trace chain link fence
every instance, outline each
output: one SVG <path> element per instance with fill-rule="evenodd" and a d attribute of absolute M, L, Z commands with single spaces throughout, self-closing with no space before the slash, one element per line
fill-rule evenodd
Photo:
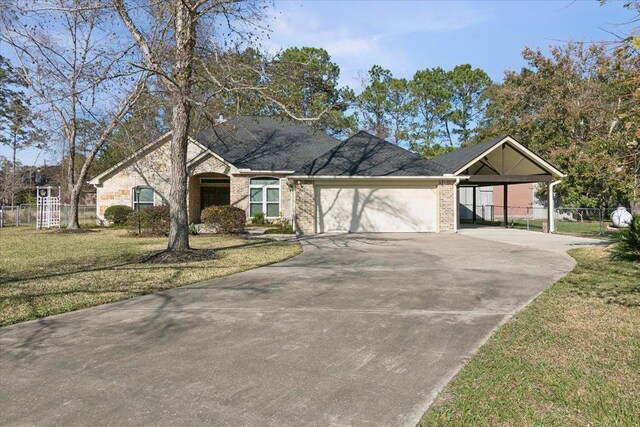
<path fill-rule="evenodd" d="M 613 235 L 620 230 L 612 226 L 611 215 L 616 209 L 612 208 L 556 208 L 553 215 L 556 233 L 586 236 L 600 236 Z M 548 211 L 546 207 L 507 207 L 507 227 L 513 228 L 544 232 L 548 232 Z M 460 204 L 460 220 L 463 225 L 473 224 L 480 225 L 500 226 L 504 225 L 504 207 L 499 205 L 477 205 L 475 222 L 473 218 L 473 205 Z"/>
<path fill-rule="evenodd" d="M 36 205 L 32 204 L 24 204 L 16 206 L 2 206 L 0 209 L 0 227 L 17 226 L 36 226 L 36 218 L 37 212 Z M 80 205 L 78 211 L 79 221 L 81 225 L 96 225 L 96 205 Z M 68 224 L 70 209 L 70 205 L 64 203 L 60 208 L 61 228 Z"/>

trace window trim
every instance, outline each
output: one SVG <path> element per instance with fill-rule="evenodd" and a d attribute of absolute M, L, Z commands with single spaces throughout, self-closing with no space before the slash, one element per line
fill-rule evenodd
<path fill-rule="evenodd" d="M 152 207 L 155 207 L 157 199 L 155 190 L 153 187 L 145 185 L 141 185 L 143 186 L 136 186 L 131 189 L 131 206 L 132 210 L 136 211 L 136 203 L 141 203 L 135 201 L 135 196 L 136 190 L 146 189 L 150 189 L 152 191 L 153 195 Z M 145 202 L 142 204 L 147 204 L 150 202 Z M 144 209 L 139 209 L 142 210 Z"/>
<path fill-rule="evenodd" d="M 281 180 L 279 177 L 269 176 L 254 176 L 249 179 L 249 191 L 248 198 L 249 204 L 247 213 L 248 217 L 252 217 L 251 212 L 251 205 L 260 203 L 262 206 L 262 210 L 265 215 L 265 218 L 272 219 L 279 218 L 282 211 L 282 191 Z M 267 189 L 273 189 L 278 188 L 278 216 L 268 216 L 267 213 L 268 212 L 267 205 L 269 203 L 273 204 L 276 202 L 267 202 Z M 261 189 L 263 193 L 262 201 L 258 202 L 251 202 L 251 189 Z M 277 184 L 261 185 L 256 185 L 252 184 L 253 179 L 272 179 L 277 180 Z"/>

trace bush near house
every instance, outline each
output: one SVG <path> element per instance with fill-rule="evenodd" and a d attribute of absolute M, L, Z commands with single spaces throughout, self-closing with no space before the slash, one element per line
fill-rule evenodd
<path fill-rule="evenodd" d="M 239 208 L 231 206 L 212 206 L 202 210 L 201 217 L 202 222 L 216 230 L 216 232 L 224 234 L 239 233 L 243 232 L 246 219 L 245 211 Z"/>
<path fill-rule="evenodd" d="M 169 229 L 169 206 L 155 206 L 154 207 L 146 208 L 140 211 L 134 211 L 130 213 L 127 221 L 127 225 L 131 233 L 135 235 L 152 236 L 164 236 L 168 235 Z"/>
<path fill-rule="evenodd" d="M 289 220 L 285 219 L 283 219 L 281 224 L 274 228 L 267 229 L 264 234 L 295 234 L 295 231 Z"/>
<path fill-rule="evenodd" d="M 267 224 L 264 212 L 260 212 L 255 214 L 252 218 L 252 225 L 261 226 L 263 226 Z"/>
<path fill-rule="evenodd" d="M 129 206 L 123 205 L 116 205 L 108 207 L 105 211 L 104 216 L 107 221 L 111 224 L 117 226 L 122 226 L 126 224 L 129 216 L 133 211 Z"/>

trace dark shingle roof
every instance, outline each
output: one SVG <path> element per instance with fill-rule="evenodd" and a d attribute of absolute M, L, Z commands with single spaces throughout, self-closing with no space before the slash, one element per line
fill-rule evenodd
<path fill-rule="evenodd" d="M 233 165 L 241 169 L 294 171 L 313 159 L 317 158 L 339 144 L 340 141 L 319 130 L 315 130 L 306 124 L 287 119 L 278 119 L 266 117 L 239 117 L 230 119 L 223 123 L 203 130 L 197 133 L 196 140 Z"/>
<path fill-rule="evenodd" d="M 299 174 L 321 176 L 325 175 L 330 176 L 433 176 L 442 174 L 442 167 L 411 152 L 374 136 L 365 131 L 361 131 L 330 150 L 321 156 L 311 161 L 295 172 Z"/>
<path fill-rule="evenodd" d="M 443 168 L 443 173 L 453 173 L 477 157 L 485 151 L 489 149 L 504 139 L 507 136 L 502 136 L 486 141 L 476 145 L 458 149 L 456 150 L 431 159 L 431 161 L 436 163 Z"/>

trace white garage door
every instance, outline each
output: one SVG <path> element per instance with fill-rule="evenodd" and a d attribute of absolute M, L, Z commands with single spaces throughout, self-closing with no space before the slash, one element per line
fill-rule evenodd
<path fill-rule="evenodd" d="M 435 187 L 397 186 L 392 187 L 370 185 L 316 186 L 316 197 L 319 232 L 435 232 L 437 216 L 437 191 Z"/>

